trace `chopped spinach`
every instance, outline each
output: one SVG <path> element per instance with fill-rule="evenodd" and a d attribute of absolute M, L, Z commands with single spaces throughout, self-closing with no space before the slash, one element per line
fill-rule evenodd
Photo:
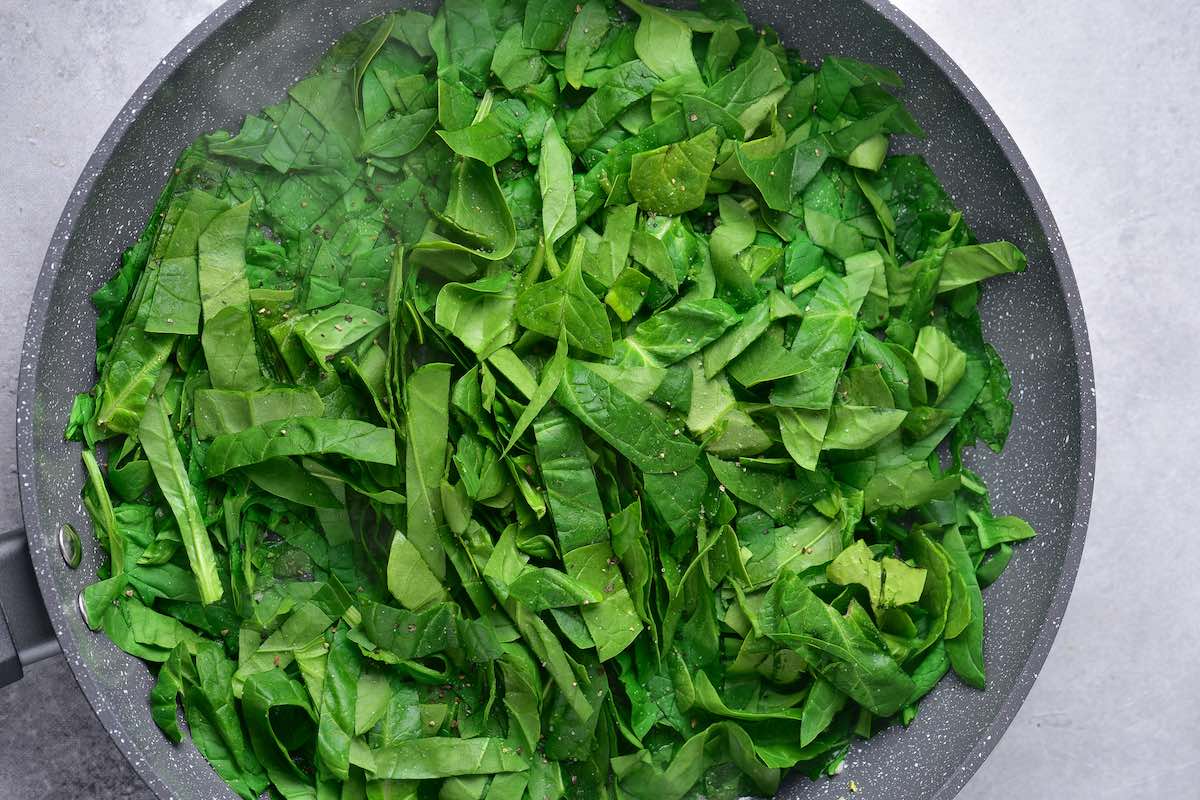
<path fill-rule="evenodd" d="M 898 75 L 843 57 L 810 66 L 728 0 L 701 0 L 699 11 L 674 11 L 635 0 L 447 0 L 434 15 L 404 10 L 369 21 L 345 36 L 281 102 L 246 118 L 239 132 L 205 134 L 183 152 L 142 235 L 96 295 L 98 381 L 64 420 L 68 437 L 85 442 L 83 501 L 108 560 L 82 598 L 88 622 L 156 671 L 151 714 L 171 741 L 181 741 L 180 704 L 193 742 L 238 796 L 298 798 L 733 798 L 774 793 L 786 769 L 815 776 L 836 766 L 853 738 L 914 717 L 918 701 L 950 670 L 970 686 L 985 686 L 983 594 L 1034 530 L 1018 517 L 994 514 L 983 481 L 963 465 L 963 450 L 979 441 L 999 451 L 1012 424 L 1011 377 L 980 328 L 980 281 L 1025 269 L 1025 257 L 1009 242 L 977 242 L 920 156 L 887 156 L 891 136 L 923 134 L 893 94 Z"/>

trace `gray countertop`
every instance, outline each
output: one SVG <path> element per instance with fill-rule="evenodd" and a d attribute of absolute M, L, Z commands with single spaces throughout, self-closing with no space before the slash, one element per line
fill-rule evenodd
<path fill-rule="evenodd" d="M 1200 117 L 1200 4 L 1150 4 L 1116 0 L 896 0 L 964 68 L 1003 119 L 1039 177 L 1073 260 L 1091 331 L 1097 386 L 1100 446 L 1090 533 L 1073 598 L 1046 667 L 1009 731 L 959 797 L 966 800 L 1053 796 L 1059 798 L 1195 797 L 1200 770 L 1200 694 L 1195 685 L 1200 638 L 1186 634 L 1200 591 L 1189 557 L 1200 498 L 1183 480 L 1197 468 L 1196 368 L 1200 318 L 1189 238 L 1200 220 L 1200 163 L 1193 145 Z M 7 110 L 0 118 L 0 272 L 6 300 L 0 304 L 0 430 L 12 430 L 20 343 L 37 270 L 62 206 L 87 157 L 117 111 L 162 56 L 215 6 L 217 0 L 0 1 L 0 92 Z M 0 798 L 152 798 L 103 732 L 60 657 L 33 666 L 21 682 L 0 691 Z M 0 436 L 0 524 L 10 528 L 21 524 L 12 438 Z"/>

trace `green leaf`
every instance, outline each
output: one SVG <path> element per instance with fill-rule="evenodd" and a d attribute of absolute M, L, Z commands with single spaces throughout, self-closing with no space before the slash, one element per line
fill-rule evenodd
<path fill-rule="evenodd" d="M 206 604 L 218 602 L 224 593 L 217 571 L 215 555 L 194 490 L 174 438 L 174 431 L 157 398 L 151 398 L 147 403 L 139 431 L 139 440 L 153 470 L 156 482 L 172 512 L 180 532 L 192 571 L 195 575 L 202 602 Z"/>
<path fill-rule="evenodd" d="M 540 82 L 545 73 L 545 64 L 536 50 L 523 45 L 523 28 L 519 25 L 508 27 L 500 39 L 494 52 L 491 64 L 491 70 L 500 80 L 505 89 L 512 93 L 522 88 Z"/>
<path fill-rule="evenodd" d="M 324 370 L 332 370 L 332 363 L 336 355 L 363 339 L 374 336 L 384 325 L 386 321 L 384 317 L 371 309 L 348 303 L 338 303 L 303 317 L 293 322 L 292 331 L 313 361 Z"/>
<path fill-rule="evenodd" d="M 800 743 L 802 747 L 809 744 L 830 725 L 834 717 L 844 706 L 848 697 L 826 680 L 818 678 L 811 687 L 803 705 L 802 714 Z"/>
<path fill-rule="evenodd" d="M 523 46 L 540 50 L 558 50 L 568 31 L 575 13 L 575 4 L 566 0 L 533 0 L 525 5 Z"/>
<path fill-rule="evenodd" d="M 877 617 L 883 610 L 918 602 L 921 598 L 925 583 L 925 570 L 914 568 L 897 559 L 885 556 L 881 561 L 876 561 L 870 550 L 862 540 L 858 540 L 851 546 L 842 551 L 827 567 L 826 574 L 831 582 L 840 585 L 858 584 L 866 589 Z"/>
<path fill-rule="evenodd" d="M 978 533 L 980 546 L 986 551 L 1001 543 L 1021 541 L 1034 537 L 1035 533 L 1032 527 L 1025 521 L 1015 516 L 992 517 L 988 514 L 981 514 L 969 510 L 968 516 L 974 524 Z"/>
<path fill-rule="evenodd" d="M 463 157 L 475 159 L 492 167 L 512 154 L 513 146 L 508 137 L 508 133 L 496 120 L 494 115 L 490 115 L 466 127 L 452 131 L 442 130 L 437 131 L 438 136 L 456 153 Z"/>
<path fill-rule="evenodd" d="M 969 621 L 964 629 L 955 636 L 946 640 L 946 650 L 955 673 L 965 682 L 982 691 L 985 687 L 985 676 L 983 660 L 983 608 L 982 597 L 969 554 L 957 528 L 951 527 L 943 538 L 943 546 L 954 571 L 961 579 L 970 613 Z"/>
<path fill-rule="evenodd" d="M 462 158 L 453 169 L 445 209 L 437 216 L 442 224 L 437 232 L 428 232 L 413 248 L 413 258 L 435 259 L 437 254 L 467 254 L 489 261 L 497 261 L 508 257 L 516 246 L 516 232 L 512 214 L 497 179 L 493 168 L 473 158 Z M 435 262 L 427 262 L 435 270 Z"/>
<path fill-rule="evenodd" d="M 763 373 L 787 379 L 776 384 L 771 393 L 772 404 L 820 411 L 830 406 L 836 384 L 851 349 L 857 328 L 856 316 L 869 287 L 869 280 L 861 280 L 861 274 L 849 276 L 844 280 L 835 275 L 826 276 L 808 306 L 800 329 L 788 353 L 780 358 L 781 366 Z"/>
<path fill-rule="evenodd" d="M 435 578 L 442 579 L 446 572 L 442 538 L 444 522 L 442 512 L 440 485 L 445 474 L 449 417 L 449 392 L 450 368 L 448 364 L 433 363 L 422 366 L 411 375 L 404 388 L 405 406 L 407 411 L 405 459 L 406 533 L 408 540 L 429 566 Z"/>
<path fill-rule="evenodd" d="M 214 388 L 252 391 L 263 386 L 265 382 L 259 361 L 254 335 L 254 328 L 247 307 L 226 307 L 206 321 L 201 340 L 209 370 L 210 380 Z"/>
<path fill-rule="evenodd" d="M 490 775 L 500 773 L 528 771 L 528 763 L 516 753 L 514 748 L 503 739 L 480 737 L 465 739 L 436 737 L 403 741 L 372 752 L 375 766 L 372 772 L 374 776 L 394 780 L 424 780 L 464 775 Z"/>
<path fill-rule="evenodd" d="M 740 318 L 737 312 L 725 302 L 715 299 L 681 301 L 666 311 L 655 314 L 638 326 L 626 342 L 640 352 L 648 354 L 661 366 L 669 366 L 699 351 L 717 339 Z"/>
<path fill-rule="evenodd" d="M 642 60 L 632 60 L 616 67 L 606 75 L 603 81 L 571 117 L 566 129 L 566 142 L 574 153 L 581 153 L 601 135 L 615 119 L 635 103 L 650 94 L 661 83 L 659 78 Z M 576 26 L 585 15 L 582 11 L 576 19 Z"/>
<path fill-rule="evenodd" d="M 739 539 L 750 554 L 744 566 L 751 585 L 760 586 L 775 580 L 784 572 L 798 573 L 828 563 L 843 550 L 842 531 L 844 520 L 836 518 L 831 520 L 811 510 L 801 515 L 791 524 L 782 527 L 741 525 L 738 530 Z"/>
<path fill-rule="evenodd" d="M 834 404 L 829 414 L 827 426 L 821 444 L 821 449 L 864 450 L 870 448 L 898 429 L 909 412 L 899 409 L 840 404 Z M 802 412 L 810 415 L 815 412 Z"/>
<path fill-rule="evenodd" d="M 768 207 L 780 211 L 791 211 L 796 194 L 801 192 L 818 172 L 828 156 L 828 149 L 820 142 L 807 141 L 798 143 L 766 157 L 756 158 L 749 153 L 749 148 L 738 144 L 735 149 L 738 164 L 748 179 L 759 191 Z"/>
<path fill-rule="evenodd" d="M 197 255 L 200 237 L 213 221 L 230 207 L 228 201 L 200 191 L 193 191 L 175 200 L 177 206 L 169 211 L 172 221 L 169 231 L 161 234 L 152 252 L 150 266 L 157 272 L 152 291 L 145 299 L 147 309 L 143 324 L 145 332 L 194 335 L 198 333 L 202 308 Z"/>
<path fill-rule="evenodd" d="M 740 138 L 747 138 L 770 116 L 787 91 L 785 74 L 775 53 L 765 45 L 765 41 L 761 41 L 753 53 L 715 81 L 705 93 L 706 98 L 719 105 L 738 120 L 744 132 Z M 802 187 L 806 180 L 798 183 L 793 191 Z"/>
<path fill-rule="evenodd" d="M 872 475 L 864 490 L 866 512 L 881 508 L 913 508 L 950 495 L 959 485 L 958 475 L 935 477 L 924 461 L 913 461 L 879 471 Z"/>
<path fill-rule="evenodd" d="M 609 536 L 594 474 L 586 460 L 578 425 L 560 410 L 550 410 L 535 419 L 534 427 L 537 440 L 538 457 L 561 550 L 569 551 L 588 545 L 604 542 Z"/>
<path fill-rule="evenodd" d="M 272 494 L 298 504 L 318 508 L 341 508 L 342 504 L 325 483 L 308 472 L 288 458 L 281 457 L 270 459 L 244 468 L 244 473 L 254 485 Z"/>
<path fill-rule="evenodd" d="M 862 611 L 852 601 L 849 613 L 844 616 L 821 600 L 794 575 L 784 575 L 769 591 L 759 614 L 759 623 L 767 637 L 795 649 L 825 680 L 876 715 L 889 716 L 905 704 L 915 688 L 912 680 L 888 654 L 878 633 Z"/>
<path fill-rule="evenodd" d="M 1024 254 L 1011 243 L 1002 241 L 990 243 L 970 245 L 952 248 L 947 251 L 938 280 L 938 292 L 946 292 L 963 287 L 994 276 L 1011 273 L 1023 272 L 1028 264 Z"/>
<path fill-rule="evenodd" d="M 430 569 L 414 544 L 398 530 L 393 537 L 387 565 L 387 582 L 389 591 L 406 609 L 418 610 L 435 602 L 445 602 L 446 594 L 440 582 Z"/>
<path fill-rule="evenodd" d="M 291 417 L 310 417 L 322 415 L 324 408 L 320 395 L 312 388 L 278 387 L 255 391 L 201 389 L 195 393 L 193 416 L 197 435 L 204 440 L 223 434 L 236 433 L 254 426 Z"/>
<path fill-rule="evenodd" d="M 665 145 L 633 155 L 630 168 L 629 189 L 641 208 L 648 212 L 666 215 L 678 215 L 698 207 L 704 199 L 717 150 L 718 134 L 714 128 L 699 135 L 681 142 Z"/>
<path fill-rule="evenodd" d="M 627 395 L 579 362 L 571 359 L 555 397 L 562 406 L 644 472 L 661 473 L 685 470 L 695 464 L 699 453 L 698 447 Z"/>
<path fill-rule="evenodd" d="M 780 770 L 765 766 L 756 756 L 752 738 L 740 727 L 733 722 L 719 722 L 688 738 L 678 749 L 669 762 L 657 763 L 646 750 L 612 759 L 611 766 L 625 796 L 639 800 L 682 800 L 711 767 L 723 764 L 733 764 L 750 778 L 749 791 L 763 796 L 773 795 L 779 786 Z"/>
<path fill-rule="evenodd" d="M 678 78 L 687 86 L 702 86 L 703 82 L 692 51 L 692 33 L 687 24 L 672 15 L 669 11 L 634 0 L 622 0 L 623 4 L 639 15 L 640 19 L 634 41 L 634 46 L 639 58 L 656 74 L 663 80 Z"/>
<path fill-rule="evenodd" d="M 755 470 L 708 455 L 708 462 L 713 474 L 724 488 L 743 501 L 763 510 L 780 522 L 786 523 L 795 519 L 806 503 L 816 498 L 824 488 L 823 482 L 814 476 L 801 480 L 791 479 L 761 470 Z"/>
<path fill-rule="evenodd" d="M 506 273 L 467 284 L 449 282 L 440 289 L 436 305 L 435 322 L 458 338 L 481 359 L 485 359 L 495 351 L 512 343 L 516 337 L 517 327 L 514 317 L 517 293 L 516 283 Z"/>
<path fill-rule="evenodd" d="M 335 634 L 327 657 L 321 695 L 318 707 L 317 753 L 322 763 L 331 774 L 343 781 L 349 780 L 352 747 L 356 732 L 357 690 L 362 674 L 362 656 L 344 630 Z"/>
<path fill-rule="evenodd" d="M 564 336 L 571 345 L 601 356 L 609 356 L 612 352 L 612 338 L 605 307 L 584 283 L 581 267 L 582 247 L 580 242 L 574 249 L 566 267 L 558 276 L 529 287 L 516 299 L 516 319 L 524 327 L 541 334 L 556 339 Z"/>
<path fill-rule="evenodd" d="M 612 284 L 605 296 L 605 302 L 623 322 L 629 322 L 641 306 L 644 300 L 650 285 L 650 278 L 635 268 L 630 267 L 622 271 Z"/>
<path fill-rule="evenodd" d="M 397 114 L 379 121 L 366 130 L 361 143 L 361 149 L 364 155 L 383 158 L 394 158 L 406 155 L 415 150 L 426 138 L 437 120 L 437 110 L 432 108 L 423 108 L 404 114 Z"/>
<path fill-rule="evenodd" d="M 537 173 L 542 200 L 542 218 L 545 241 L 550 248 L 565 234 L 576 226 L 576 204 L 572 176 L 573 156 L 559 134 L 553 119 L 548 119 L 543 132 Z"/>
<path fill-rule="evenodd" d="M 954 389 L 965 372 L 967 360 L 965 355 L 941 329 L 931 325 L 922 327 L 918 335 L 913 355 L 925 379 L 931 381 L 938 387 L 938 399 L 944 398 Z"/>
<path fill-rule="evenodd" d="M 567 350 L 564 339 L 560 339 L 553 358 L 545 367 L 541 379 L 536 388 L 529 397 L 529 402 L 524 410 L 513 426 L 512 431 L 501 455 L 505 455 L 522 436 L 553 397 L 565 373 L 567 364 Z"/>
<path fill-rule="evenodd" d="M 246 275 L 245 250 L 251 203 L 246 202 L 233 207 L 215 217 L 198 239 L 198 282 L 203 313 L 206 324 L 227 307 L 243 308 L 249 312 L 249 287 Z"/>
<path fill-rule="evenodd" d="M 288 798 L 317 797 L 311 778 L 303 773 L 292 761 L 285 742 L 301 742 L 314 736 L 315 716 L 307 694 L 298 682 L 290 678 L 279 668 L 252 675 L 247 682 L 242 697 L 243 707 L 250 739 L 254 751 L 274 785 Z M 292 721 L 286 730 L 276 730 L 276 719 Z"/>
<path fill-rule="evenodd" d="M 585 71 L 592 56 L 600 47 L 610 29 L 610 21 L 606 5 L 599 0 L 589 0 L 580 7 L 571 24 L 566 43 L 564 65 L 564 78 L 569 85 L 577 89 L 581 87 Z"/>
<path fill-rule="evenodd" d="M 812 470 L 816 468 L 820 453 L 824 446 L 825 437 L 830 418 L 830 411 L 815 411 L 800 409 L 781 408 L 776 411 L 784 447 L 797 465 L 806 470 Z"/>
<path fill-rule="evenodd" d="M 216 437 L 207 451 L 205 467 L 211 478 L 235 469 L 278 457 L 327 453 L 342 455 L 378 464 L 396 464 L 396 454 L 394 438 L 390 430 L 355 420 L 339 420 L 310 417 L 291 417 L 257 425 L 235 433 L 223 434 Z"/>

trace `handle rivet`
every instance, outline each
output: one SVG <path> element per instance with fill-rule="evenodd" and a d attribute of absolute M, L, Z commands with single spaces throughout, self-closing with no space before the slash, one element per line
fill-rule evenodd
<path fill-rule="evenodd" d="M 76 569 L 81 562 L 82 552 L 80 537 L 74 527 L 67 522 L 60 529 L 58 540 L 61 554 L 67 566 L 72 569 Z"/>
<path fill-rule="evenodd" d="M 88 614 L 83 591 L 80 591 L 77 598 L 77 607 L 81 617 L 89 629 L 93 631 L 98 630 L 98 627 L 93 625 L 90 620 Z"/>

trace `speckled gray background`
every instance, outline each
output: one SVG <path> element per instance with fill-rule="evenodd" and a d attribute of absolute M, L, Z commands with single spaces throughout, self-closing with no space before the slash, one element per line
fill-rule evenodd
<path fill-rule="evenodd" d="M 1174 634 L 1170 604 L 1187 609 L 1199 595 L 1182 554 L 1198 502 L 1176 491 L 1197 426 L 1188 416 L 1188 348 L 1195 337 L 1198 313 L 1188 307 L 1179 235 L 1194 226 L 1200 170 L 1187 155 L 1189 121 L 1195 121 L 1197 52 L 1190 42 L 1200 30 L 1200 13 L 1177 10 L 1155 22 L 1132 4 L 1030 3 L 911 1 L 897 3 L 928 30 L 975 81 L 1008 125 L 1043 185 L 1074 260 L 1092 332 L 1100 401 L 1101 452 L 1092 529 L 1076 594 L 1051 658 L 1011 731 L 961 796 L 965 798 L 1194 796 L 1200 745 L 1196 730 L 1200 700 L 1187 684 L 1200 646 Z M 0 92 L 10 112 L 0 122 L 0 198 L 0 266 L 8 292 L 0 311 L 0 430 L 11 430 L 19 340 L 36 269 L 59 210 L 84 161 L 117 109 L 156 62 L 215 2 L 40 3 L 39 7 L 0 0 Z M 35 666 L 22 684 L 0 691 L 0 797 L 149 797 L 96 723 L 60 659 Z M 10 442 L 5 437 L 0 448 L 4 525 L 19 523 Z"/>

